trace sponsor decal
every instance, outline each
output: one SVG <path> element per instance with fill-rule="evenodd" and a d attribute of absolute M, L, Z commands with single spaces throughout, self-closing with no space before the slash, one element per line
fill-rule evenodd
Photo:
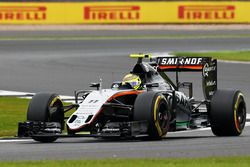
<path fill-rule="evenodd" d="M 176 92 L 176 103 L 185 107 L 188 106 L 188 98 L 183 94 L 185 93 L 180 92 Z"/>
<path fill-rule="evenodd" d="M 215 86 L 216 85 L 216 81 L 208 81 L 206 82 L 206 86 L 209 86 L 207 87 L 211 86 Z"/>
<path fill-rule="evenodd" d="M 165 58 L 160 58 L 159 61 L 160 59 L 159 64 L 162 65 L 201 65 L 202 63 L 202 58 L 186 58 L 170 57 L 171 58 L 167 57 Z"/>
<path fill-rule="evenodd" d="M 75 127 L 79 127 L 81 125 L 81 121 L 75 121 L 74 124 Z"/>
<path fill-rule="evenodd" d="M 83 19 L 86 20 L 126 20 L 139 20 L 140 18 L 140 6 L 85 6 L 84 9 L 84 14 Z"/>
<path fill-rule="evenodd" d="M 231 20 L 235 18 L 235 6 L 233 5 L 182 5 L 178 7 L 178 17 L 179 19 L 194 20 Z"/>
<path fill-rule="evenodd" d="M 208 77 L 208 73 L 211 71 L 215 71 L 216 70 L 216 66 L 210 66 L 208 65 L 210 64 L 206 63 L 203 68 L 203 75 L 204 77 Z"/>
<path fill-rule="evenodd" d="M 213 96 L 215 92 L 216 91 L 209 91 L 208 95 L 209 93 L 209 96 Z"/>
<path fill-rule="evenodd" d="M 44 6 L 0 6 L 0 20 L 3 21 L 27 21 L 25 20 L 32 21 L 41 21 L 46 20 L 46 12 L 47 8 Z"/>

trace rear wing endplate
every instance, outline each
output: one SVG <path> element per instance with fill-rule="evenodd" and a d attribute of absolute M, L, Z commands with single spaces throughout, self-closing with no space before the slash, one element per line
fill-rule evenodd
<path fill-rule="evenodd" d="M 158 71 L 161 72 L 173 71 L 179 73 L 177 72 L 191 71 L 195 71 L 202 72 L 202 82 L 204 97 L 209 100 L 211 99 L 214 93 L 217 89 L 217 60 L 210 57 L 158 57 L 156 61 L 158 65 Z"/>

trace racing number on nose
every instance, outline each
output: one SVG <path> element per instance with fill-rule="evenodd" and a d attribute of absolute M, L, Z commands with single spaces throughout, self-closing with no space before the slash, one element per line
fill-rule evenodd
<path fill-rule="evenodd" d="M 87 103 L 96 103 L 100 100 L 91 100 Z"/>

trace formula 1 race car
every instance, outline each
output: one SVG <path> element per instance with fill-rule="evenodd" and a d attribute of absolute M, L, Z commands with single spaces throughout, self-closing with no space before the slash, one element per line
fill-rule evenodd
<path fill-rule="evenodd" d="M 154 140 L 160 139 L 166 136 L 167 132 L 196 129 L 199 128 L 210 127 L 215 136 L 239 136 L 242 132 L 244 128 L 246 120 L 246 106 L 243 94 L 238 90 L 221 90 L 217 89 L 217 60 L 207 57 L 159 57 L 146 54 L 132 54 L 130 57 L 139 59 L 129 74 L 139 76 L 141 87 L 134 89 L 133 84 L 122 81 L 113 83 L 110 89 L 102 89 L 102 83 L 94 83 L 90 86 L 96 90 L 83 90 L 75 91 L 74 103 L 66 106 L 57 94 L 51 93 L 36 93 L 30 102 L 27 113 L 27 121 L 19 123 L 18 132 L 18 137 L 32 137 L 34 140 L 42 142 L 53 142 L 59 137 L 95 137 L 106 138 L 110 137 L 125 138 L 130 138 L 145 137 Z M 184 72 L 187 71 L 197 71 L 202 73 L 202 83 L 204 98 L 203 100 L 195 100 L 193 96 L 193 84 L 190 82 L 179 82 L 179 72 Z M 175 83 L 165 72 L 176 72 Z M 65 117 L 65 112 L 76 110 L 69 117 Z M 187 94 L 179 90 L 186 87 Z"/>

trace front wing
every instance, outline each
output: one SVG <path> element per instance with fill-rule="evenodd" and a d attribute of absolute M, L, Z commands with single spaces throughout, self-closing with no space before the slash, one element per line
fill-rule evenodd
<path fill-rule="evenodd" d="M 132 122 L 115 122 L 107 123 L 104 128 L 99 131 L 95 132 L 84 132 L 80 133 L 72 134 L 63 133 L 63 132 L 59 123 L 55 122 L 20 122 L 18 125 L 18 137 L 53 137 L 51 136 L 58 137 L 122 137 L 126 138 L 133 137 L 140 137 L 147 136 L 147 130 L 148 125 L 147 121 L 134 121 Z"/>

